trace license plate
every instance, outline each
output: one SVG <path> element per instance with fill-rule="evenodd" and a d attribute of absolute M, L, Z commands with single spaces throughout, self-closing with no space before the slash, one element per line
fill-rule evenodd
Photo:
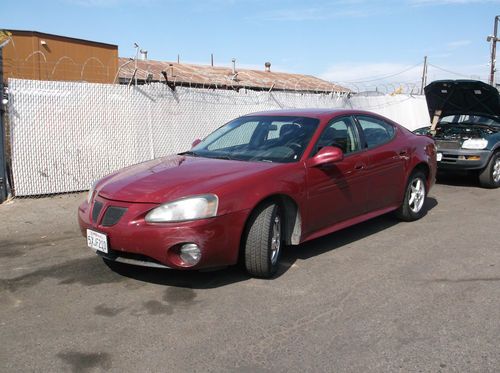
<path fill-rule="evenodd" d="M 443 155 L 442 153 L 437 153 L 437 160 L 439 163 L 442 159 Z"/>
<path fill-rule="evenodd" d="M 93 230 L 87 229 L 87 242 L 89 247 L 93 249 L 104 253 L 108 253 L 108 246 L 107 237 L 105 234 L 94 231 Z"/>

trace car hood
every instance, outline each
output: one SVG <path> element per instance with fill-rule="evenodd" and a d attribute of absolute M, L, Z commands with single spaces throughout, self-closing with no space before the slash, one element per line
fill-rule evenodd
<path fill-rule="evenodd" d="M 431 122 L 436 111 L 441 110 L 441 117 L 460 114 L 469 115 L 487 115 L 500 116 L 500 97 L 497 89 L 487 84 L 480 81 L 468 80 L 440 80 L 431 83 L 425 87 L 425 94 Z"/>
<path fill-rule="evenodd" d="M 191 195 L 215 192 L 217 188 L 240 179 L 262 172 L 280 164 L 275 163 L 235 161 L 175 155 L 138 164 L 116 172 L 106 177 L 99 182 L 96 189 L 101 197 L 116 201 L 146 203 L 162 203 Z"/>

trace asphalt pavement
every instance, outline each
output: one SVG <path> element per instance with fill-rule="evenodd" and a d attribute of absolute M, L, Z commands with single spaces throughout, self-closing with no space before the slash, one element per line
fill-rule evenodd
<path fill-rule="evenodd" d="M 75 194 L 35 199 L 17 199 L 0 205 L 0 372 L 84 372 L 105 371 L 128 372 L 150 371 L 159 372 L 500 372 L 500 246 L 499 242 L 500 190 L 480 189 L 473 178 L 448 178 L 434 187 L 427 202 L 428 214 L 417 222 L 403 223 L 387 215 L 297 247 L 287 248 L 278 276 L 271 280 L 251 279 L 238 267 L 211 272 L 185 272 L 107 265 L 89 249 L 77 226 L 76 209 L 85 194 Z"/>

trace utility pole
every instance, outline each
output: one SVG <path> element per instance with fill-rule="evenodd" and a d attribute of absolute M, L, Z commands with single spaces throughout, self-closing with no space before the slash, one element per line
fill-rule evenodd
<path fill-rule="evenodd" d="M 424 93 L 424 87 L 426 86 L 427 76 L 427 56 L 424 56 L 424 63 L 422 75 L 421 86 L 420 94 L 423 95 Z"/>
<path fill-rule="evenodd" d="M 487 37 L 487 41 L 492 43 L 491 50 L 491 62 L 490 75 L 489 84 L 493 86 L 495 86 L 495 75 L 496 53 L 496 44 L 499 39 L 498 39 L 497 35 L 498 27 L 498 23 L 500 19 L 500 16 L 497 15 L 495 18 L 494 25 L 494 34 Z"/>

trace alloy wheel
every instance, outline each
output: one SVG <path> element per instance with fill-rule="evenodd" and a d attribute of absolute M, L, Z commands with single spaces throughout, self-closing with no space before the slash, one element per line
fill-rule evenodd
<path fill-rule="evenodd" d="M 497 183 L 500 181 L 500 157 L 496 159 L 492 169 L 492 177 L 494 182 Z"/>
<path fill-rule="evenodd" d="M 425 199 L 425 186 L 423 181 L 419 178 L 415 178 L 411 183 L 409 187 L 410 187 L 410 196 L 408 204 L 410 208 L 413 213 L 418 213 L 422 209 Z"/>
<path fill-rule="evenodd" d="M 271 262 L 274 266 L 277 262 L 281 245 L 281 221 L 279 215 L 276 215 L 273 224 L 272 230 L 271 251 Z"/>

